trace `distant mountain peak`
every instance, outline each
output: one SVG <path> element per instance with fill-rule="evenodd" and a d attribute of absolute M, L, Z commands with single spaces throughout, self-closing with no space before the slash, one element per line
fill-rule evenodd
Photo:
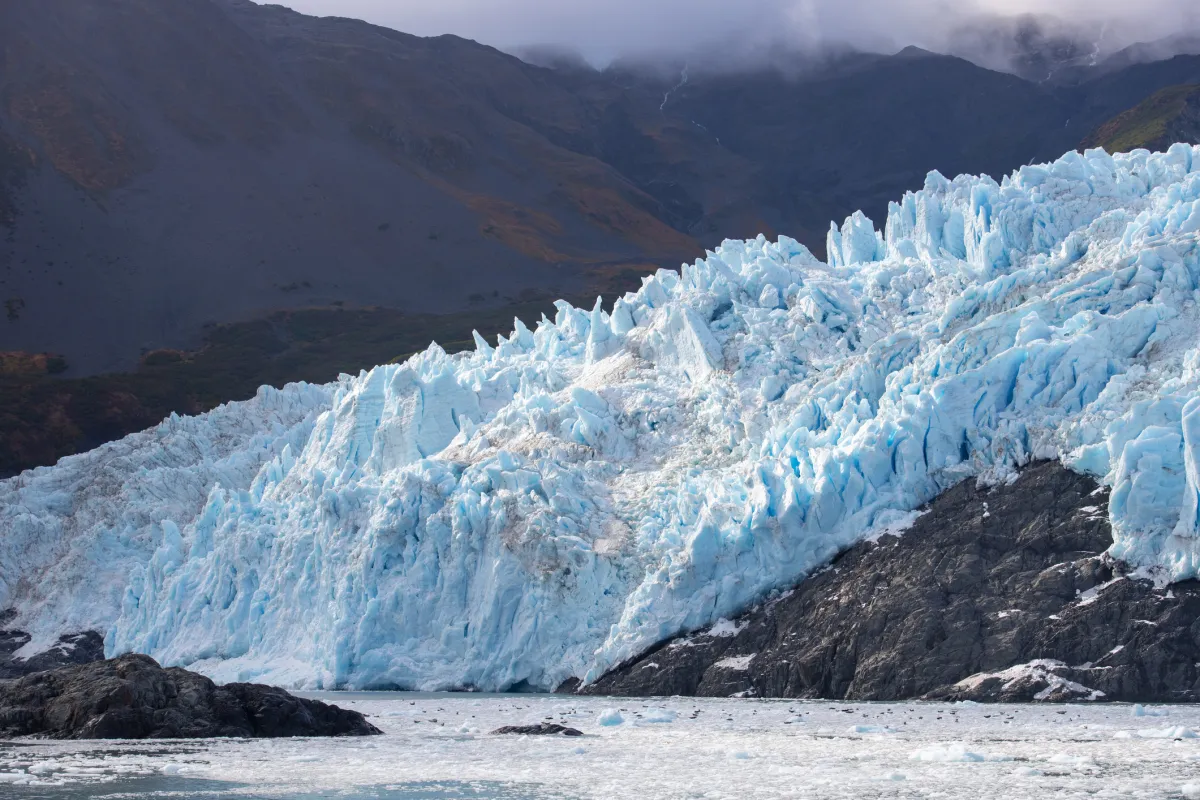
<path fill-rule="evenodd" d="M 893 56 L 899 58 L 922 58 L 937 57 L 939 54 L 933 52 L 914 45 L 908 45 Z"/>

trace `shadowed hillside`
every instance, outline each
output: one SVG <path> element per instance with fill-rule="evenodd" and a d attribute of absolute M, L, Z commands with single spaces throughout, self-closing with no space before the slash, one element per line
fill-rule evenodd
<path fill-rule="evenodd" d="M 5 4 L 0 11 L 0 42 L 4 55 L 0 136 L 5 234 L 0 249 L 0 297 L 21 301 L 21 313 L 1 330 L 3 349 L 62 351 L 76 374 L 132 366 L 143 350 L 197 345 L 204 325 L 247 319 L 275 309 L 329 304 L 378 305 L 410 312 L 446 312 L 505 302 L 536 286 L 568 292 L 629 264 L 642 272 L 698 253 L 696 240 L 665 223 L 655 201 L 599 160 L 565 150 L 515 118 L 532 108 L 544 126 L 582 127 L 577 101 L 552 83 L 553 74 L 451 36 L 428 41 L 355 22 L 306 18 L 283 9 L 201 0 L 53 0 Z"/>
<path fill-rule="evenodd" d="M 55 378 L 60 365 L 54 358 L 0 352 L 0 479 L 32 466 L 52 464 L 64 456 L 85 451 L 125 435 L 153 426 L 172 413 L 197 414 L 230 400 L 248 400 L 263 383 L 278 386 L 297 381 L 323 383 L 335 380 L 340 373 L 358 374 L 361 369 L 407 357 L 436 339 L 448 353 L 473 348 L 472 328 L 491 339 L 512 331 L 514 314 L 532 327 L 543 313 L 554 316 L 553 303 L 547 299 L 532 298 L 504 309 L 441 315 L 412 315 L 379 308 L 339 311 L 308 309 L 279 312 L 254 322 L 225 325 L 212 330 L 204 347 L 196 351 L 156 350 L 145 355 L 135 371 L 69 379 Z"/>
<path fill-rule="evenodd" d="M 1157 88 L 1200 76 L 1200 59 L 1184 57 L 1105 75 L 1105 87 L 1052 88 L 911 48 L 893 57 L 851 53 L 787 77 L 775 71 L 716 74 L 695 65 L 679 73 L 618 65 L 604 72 L 576 67 L 546 69 L 457 37 L 419 38 L 352 20 L 315 17 L 241 0 L 47 0 L 0 5 L 0 225 L 0 298 L 16 309 L 0 328 L 0 349 L 62 352 L 74 375 L 128 368 L 148 349 L 198 346 L 204 326 L 254 318 L 275 310 L 337 303 L 434 314 L 515 301 L 522 291 L 586 292 L 615 275 L 677 265 L 724 238 L 789 232 L 820 252 L 829 220 L 862 208 L 877 218 L 900 192 L 920 186 L 927 170 L 1003 173 L 1027 161 L 1059 155 L 1101 122 Z"/>
<path fill-rule="evenodd" d="M 1169 87 L 1157 92 L 1141 103 L 1100 126 L 1083 144 L 1088 147 L 1102 147 L 1111 152 L 1125 152 L 1140 148 L 1159 152 L 1178 142 L 1193 144 L 1200 143 L 1200 83 Z"/>
<path fill-rule="evenodd" d="M 243 0 L 42 0 L 0 4 L 0 328 L 6 419 L 6 471 L 39 464 L 151 424 L 169 411 L 190 412 L 244 396 L 260 384 L 329 377 L 410 351 L 434 338 L 469 341 L 470 329 L 525 313 L 528 298 L 609 296 L 636 287 L 642 274 L 693 259 L 722 239 L 788 233 L 822 255 L 828 223 L 860 208 L 881 221 L 889 202 L 922 185 L 928 170 L 998 174 L 1069 150 L 1099 124 L 1163 87 L 1200 81 L 1200 56 L 1072 73 L 1071 84 L 1040 84 L 911 47 L 893 56 L 847 53 L 791 71 L 716 72 L 694 64 L 670 68 L 617 64 L 603 72 L 569 62 L 547 69 L 458 37 L 419 38 L 354 20 L 312 17 Z M 219 337 L 274 329 L 269 321 L 299 309 L 331 338 L 352 311 L 364 321 L 355 336 L 302 349 L 287 359 L 226 363 Z M 207 354 L 167 366 L 173 382 L 147 382 L 142 356 L 162 350 Z M 276 346 L 269 335 L 251 347 L 267 352 Z M 203 362 L 203 392 L 190 381 Z"/>

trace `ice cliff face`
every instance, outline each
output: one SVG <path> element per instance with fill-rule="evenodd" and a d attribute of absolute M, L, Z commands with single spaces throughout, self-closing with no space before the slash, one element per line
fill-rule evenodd
<path fill-rule="evenodd" d="M 925 188 L 892 205 L 884 234 L 860 214 L 830 232 L 827 265 L 792 240 L 732 242 L 678 273 L 661 271 L 605 312 L 560 305 L 556 318 L 456 357 L 437 349 L 326 387 L 295 386 L 146 433 L 0 485 L 0 602 L 43 637 L 89 623 L 107 631 L 109 653 L 136 650 L 225 679 L 253 678 L 306 686 L 551 687 L 569 676 L 591 677 L 668 635 L 709 624 L 808 574 L 879 526 L 903 524 L 910 511 L 967 476 L 1003 480 L 1030 458 L 1053 457 L 1111 483 L 1116 555 L 1171 580 L 1195 577 L 1200 563 L 1200 150 L 1177 145 L 1166 154 L 1070 154 L 1054 164 L 1026 167 L 1007 179 L 929 176 Z"/>
<path fill-rule="evenodd" d="M 34 634 L 26 650 L 32 654 L 54 643 L 59 633 L 108 629 L 115 619 L 134 565 L 147 562 L 162 542 L 164 529 L 186 527 L 203 510 L 213 489 L 235 492 L 247 488 L 265 463 L 279 455 L 286 446 L 302 447 L 319 412 L 329 408 L 333 388 L 298 384 L 281 391 L 265 387 L 250 401 L 223 406 L 201 417 L 171 417 L 155 428 L 61 461 L 56 467 L 33 470 L 0 483 L 0 610 L 15 608 L 19 613 L 14 625 Z"/>

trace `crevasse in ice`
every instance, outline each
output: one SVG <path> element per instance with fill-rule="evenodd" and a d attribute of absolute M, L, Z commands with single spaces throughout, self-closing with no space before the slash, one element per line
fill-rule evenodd
<path fill-rule="evenodd" d="M 1002 480 L 1033 458 L 1057 458 L 1110 484 L 1115 555 L 1168 581 L 1196 577 L 1200 563 L 1200 150 L 1178 145 L 1165 154 L 1071 153 L 1053 164 L 1025 167 L 1006 179 L 930 175 L 923 189 L 892 205 L 883 234 L 859 213 L 829 233 L 827 264 L 790 239 L 731 241 L 679 272 L 660 271 L 606 310 L 559 306 L 556 318 L 452 357 L 438 348 L 324 387 L 296 385 L 142 434 L 0 484 L 0 600 L 43 646 L 64 630 L 92 626 L 107 631 L 108 652 L 139 651 L 225 679 L 256 679 L 303 686 L 548 688 L 571 676 L 587 679 L 673 633 L 706 626 L 798 580 L 874 530 L 903 523 L 909 512 L 965 477 Z"/>

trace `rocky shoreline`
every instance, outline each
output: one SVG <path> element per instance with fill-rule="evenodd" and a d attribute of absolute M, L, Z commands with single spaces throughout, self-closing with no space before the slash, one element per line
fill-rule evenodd
<path fill-rule="evenodd" d="M 1095 700 L 1178 703 L 1200 701 L 1200 581 L 1159 587 L 1146 578 L 1128 574 L 1104 554 L 1112 543 L 1105 488 L 1053 461 L 1031 465 L 1012 484 L 984 489 L 969 480 L 940 495 L 905 533 L 857 545 L 840 556 L 829 568 L 743 615 L 706 631 L 666 641 L 589 685 L 566 684 L 559 692 L 643 696 L 665 695 L 744 696 L 862 700 L 938 699 L 1017 702 Z"/>
<path fill-rule="evenodd" d="M 127 655 L 115 659 L 39 672 L 14 680 L 0 681 L 0 736 L 36 736 L 59 739 L 168 739 L 228 737 L 255 738 L 376 735 L 380 733 L 362 714 L 313 700 L 296 697 L 281 689 L 257 684 L 237 683 L 218 686 L 206 677 L 178 668 L 165 669 L 147 655 Z"/>

